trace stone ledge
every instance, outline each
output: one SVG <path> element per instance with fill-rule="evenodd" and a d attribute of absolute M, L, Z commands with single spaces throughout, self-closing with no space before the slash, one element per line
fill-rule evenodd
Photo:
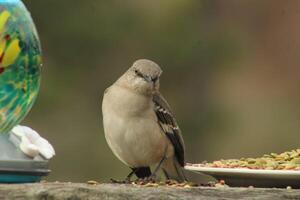
<path fill-rule="evenodd" d="M 65 199 L 72 200 L 107 200 L 105 199 L 116 200 L 126 199 L 135 200 L 147 200 L 154 199 L 169 200 L 182 199 L 193 200 L 198 199 L 202 200 L 227 199 L 227 200 L 234 199 L 262 199 L 266 200 L 287 199 L 300 199 L 300 190 L 292 189 L 276 189 L 254 188 L 212 188 L 206 187 L 184 188 L 175 188 L 164 186 L 154 187 L 150 187 L 120 184 L 106 184 L 90 185 L 82 183 L 38 183 L 34 184 L 0 184 L 0 200 L 9 200 L 13 199 L 24 200 L 61 200 Z"/>

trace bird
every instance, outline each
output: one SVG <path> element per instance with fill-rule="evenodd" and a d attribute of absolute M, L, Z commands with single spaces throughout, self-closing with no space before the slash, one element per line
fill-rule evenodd
<path fill-rule="evenodd" d="M 187 181 L 183 169 L 185 162 L 185 147 L 183 138 L 179 127 L 168 103 L 159 91 L 160 85 L 160 78 L 162 71 L 158 64 L 153 61 L 146 59 L 139 59 L 119 78 L 109 87 L 104 92 L 102 103 L 102 108 L 104 135 L 109 146 L 115 156 L 132 170 L 125 180 L 129 180 L 134 173 L 139 179 L 156 178 L 157 172 L 161 169 L 167 178 L 181 182 Z M 152 174 L 150 167 L 156 165 Z"/>

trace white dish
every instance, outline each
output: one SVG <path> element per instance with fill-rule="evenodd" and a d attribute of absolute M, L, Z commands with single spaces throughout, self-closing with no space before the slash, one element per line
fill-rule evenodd
<path fill-rule="evenodd" d="M 290 170 L 270 170 L 256 169 L 234 168 L 218 168 L 212 167 L 190 166 L 185 166 L 185 169 L 188 170 L 212 176 L 213 177 L 218 180 L 224 180 L 227 185 L 232 186 L 243 186 L 266 187 L 285 187 L 290 186 L 293 188 L 300 188 L 300 171 Z"/>

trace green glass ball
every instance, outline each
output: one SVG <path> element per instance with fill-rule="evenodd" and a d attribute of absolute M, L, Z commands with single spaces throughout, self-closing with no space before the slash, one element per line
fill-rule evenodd
<path fill-rule="evenodd" d="M 0 134 L 7 133 L 24 118 L 31 108 L 37 96 L 39 90 L 42 60 L 41 59 L 41 49 L 39 39 L 33 22 L 29 13 L 23 3 L 19 0 L 0 0 Z"/>

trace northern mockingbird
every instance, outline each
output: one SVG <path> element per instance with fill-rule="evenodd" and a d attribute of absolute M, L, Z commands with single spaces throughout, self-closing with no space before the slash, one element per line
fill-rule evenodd
<path fill-rule="evenodd" d="M 184 156 L 184 143 L 180 130 L 168 104 L 159 91 L 159 78 L 162 72 L 161 68 L 155 62 L 145 59 L 140 59 L 135 62 L 114 84 L 105 90 L 102 104 L 103 120 L 105 137 L 109 146 L 115 155 L 124 163 L 133 170 L 127 177 L 129 180 L 134 172 L 139 178 L 154 177 L 161 167 L 167 179 L 173 179 L 181 182 L 186 179 L 181 168 L 185 165 Z M 150 166 L 157 164 L 153 173 L 151 173 Z"/>

